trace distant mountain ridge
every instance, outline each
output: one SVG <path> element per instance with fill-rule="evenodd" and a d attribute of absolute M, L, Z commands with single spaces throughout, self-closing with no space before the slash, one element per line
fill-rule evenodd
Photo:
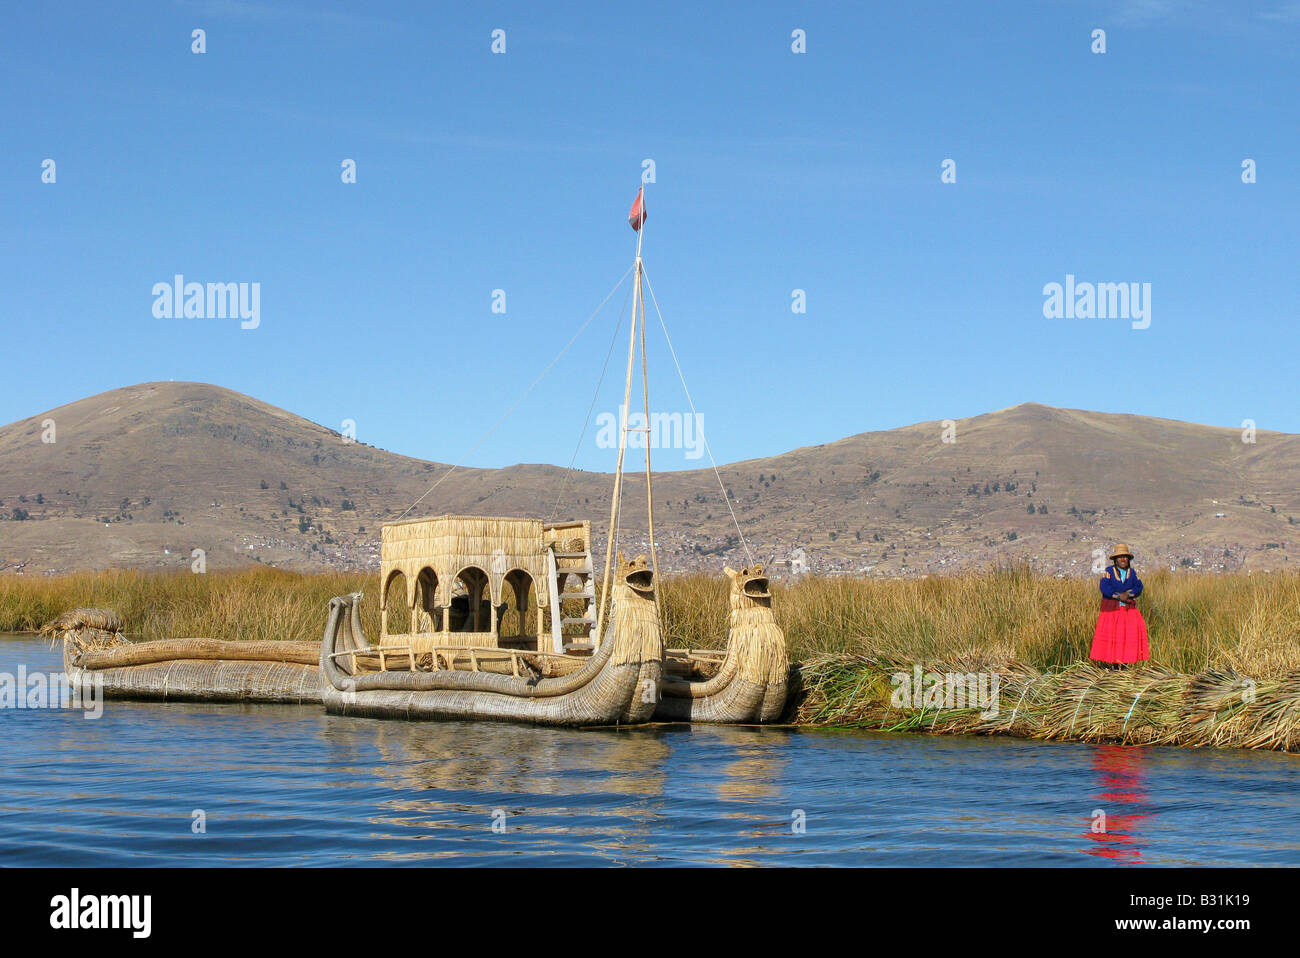
<path fill-rule="evenodd" d="M 895 575 L 955 572 L 1024 557 L 1049 573 L 1086 574 L 1095 551 L 1121 539 L 1134 547 L 1139 563 L 1203 569 L 1286 568 L 1300 538 L 1300 436 L 1261 430 L 1247 443 L 1241 431 L 1148 417 L 1080 411 L 1028 403 L 944 425 L 928 421 L 719 467 L 746 541 L 756 560 L 780 565 L 798 545 L 805 549 L 813 571 Z M 448 468 L 345 440 L 339 433 L 243 394 L 205 383 L 158 382 L 112 390 L 0 427 L 0 572 L 34 573 L 115 566 L 189 569 L 193 550 L 202 548 L 208 569 L 262 563 L 293 569 L 377 568 L 380 523 L 397 518 Z M 603 538 L 613 477 L 546 465 L 518 465 L 500 469 L 456 469 L 415 514 L 538 515 L 565 493 L 557 518 L 591 518 Z M 656 475 L 656 524 L 665 571 L 711 570 L 748 561 L 711 469 Z M 623 549 L 645 551 L 644 479 L 629 474 L 624 500 Z"/>

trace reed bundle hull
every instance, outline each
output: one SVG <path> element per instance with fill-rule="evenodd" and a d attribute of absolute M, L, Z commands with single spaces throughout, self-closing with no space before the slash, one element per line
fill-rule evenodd
<path fill-rule="evenodd" d="M 70 682 L 87 690 L 98 684 L 104 698 L 123 700 L 271 704 L 318 704 L 322 702 L 319 666 L 290 663 L 194 660 L 179 659 L 150 665 L 92 670 L 71 667 L 66 669 Z"/>
<path fill-rule="evenodd" d="M 156 701 L 312 704 L 321 702 L 321 683 L 315 643 L 285 642 L 230 642 L 207 639 L 172 639 L 135 643 L 123 640 L 115 614 L 101 610 L 74 610 L 47 626 L 45 633 L 63 641 L 64 670 L 71 684 L 111 699 Z"/>

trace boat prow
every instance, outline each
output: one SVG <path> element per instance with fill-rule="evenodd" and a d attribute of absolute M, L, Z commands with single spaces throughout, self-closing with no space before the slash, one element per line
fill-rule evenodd
<path fill-rule="evenodd" d="M 740 570 L 724 569 L 730 580 L 730 622 L 727 648 L 719 663 L 718 653 L 671 650 L 667 653 L 667 671 L 660 685 L 661 698 L 654 716 L 656 720 L 740 724 L 773 722 L 779 718 L 785 706 L 788 685 L 789 663 L 784 635 L 772 614 L 770 589 L 761 564 Z M 687 676 L 673 675 L 673 671 L 684 671 Z"/>

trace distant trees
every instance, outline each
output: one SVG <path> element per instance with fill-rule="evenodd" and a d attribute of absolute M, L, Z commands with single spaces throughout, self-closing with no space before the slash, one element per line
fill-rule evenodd
<path fill-rule="evenodd" d="M 18 507 L 14 507 L 12 511 L 12 517 L 14 520 L 21 521 L 26 520 L 30 518 L 28 511 Z"/>

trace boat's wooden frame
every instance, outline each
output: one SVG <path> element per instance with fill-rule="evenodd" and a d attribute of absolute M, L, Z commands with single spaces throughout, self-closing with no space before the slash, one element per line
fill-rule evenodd
<path fill-rule="evenodd" d="M 787 698 L 789 663 L 784 635 L 773 617 L 769 584 L 761 564 L 738 571 L 728 567 L 724 569 L 730 580 L 730 622 L 726 652 L 682 650 L 669 650 L 666 654 L 666 671 L 660 685 L 660 700 L 654 716 L 656 720 L 738 724 L 774 722 L 781 717 Z M 700 678 L 683 677 L 673 672 L 706 673 Z"/>

